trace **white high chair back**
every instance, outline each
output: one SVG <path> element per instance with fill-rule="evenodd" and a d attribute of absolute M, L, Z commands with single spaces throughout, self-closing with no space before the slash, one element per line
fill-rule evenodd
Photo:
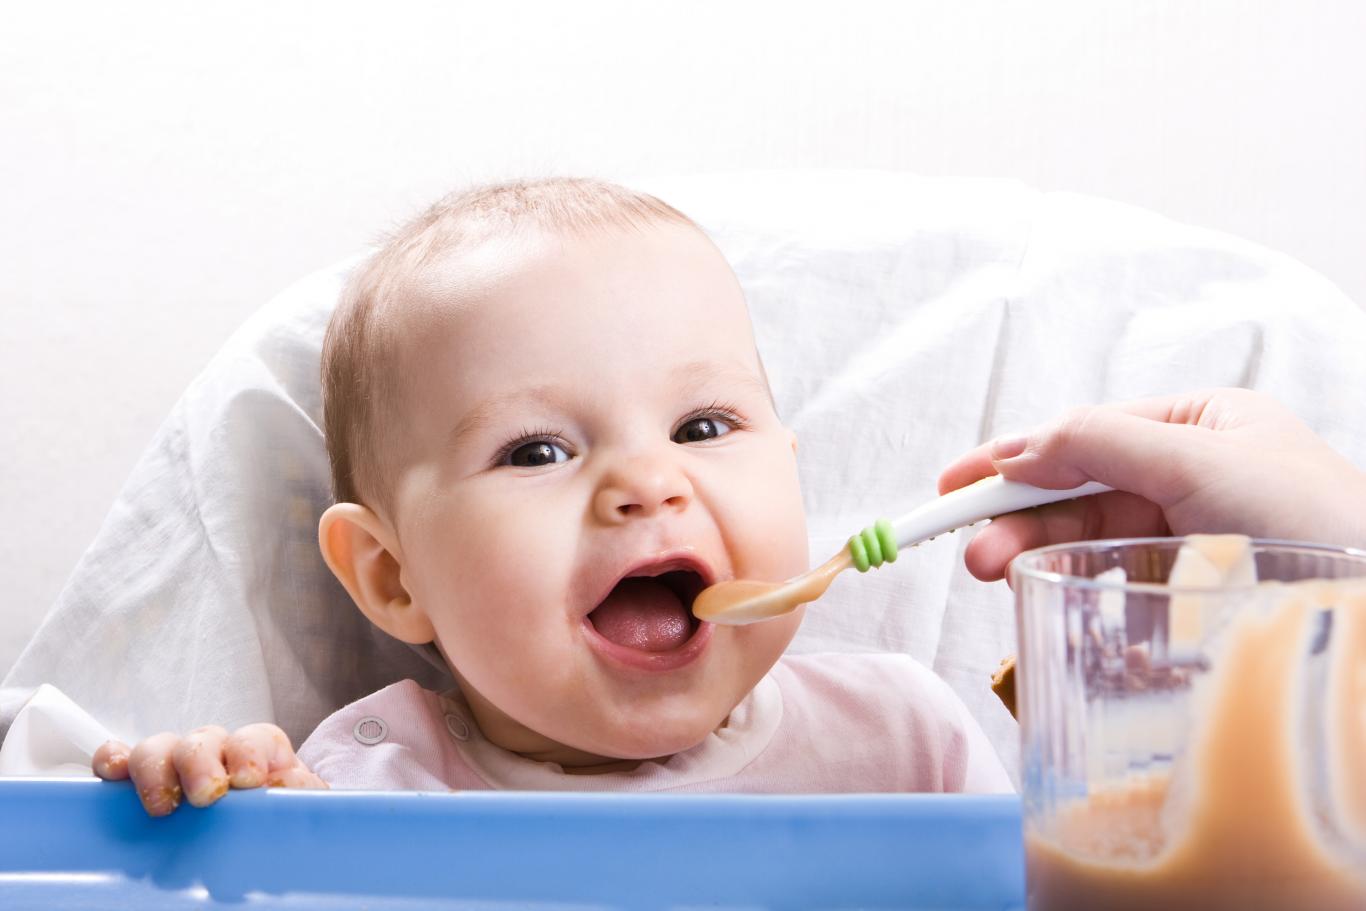
<path fill-rule="evenodd" d="M 879 515 L 897 515 L 932 494 L 938 472 L 953 456 L 994 435 L 1050 418 L 1068 406 L 1218 385 L 1241 385 L 1274 393 L 1359 465 L 1365 452 L 1366 316 L 1325 280 L 1283 255 L 1117 204 L 995 181 L 930 179 L 891 173 L 789 172 L 695 177 L 639 183 L 702 223 L 732 262 L 745 289 L 780 412 L 796 433 L 814 557 L 829 556 L 846 536 Z M 275 720 L 298 742 L 333 709 L 404 676 L 438 688 L 443 675 L 414 651 L 371 628 L 325 569 L 315 543 L 317 517 L 331 500 L 319 418 L 318 359 L 323 329 L 351 262 L 312 275 L 278 296 L 239 330 L 184 394 L 148 448 L 50 614 L 0 689 L 0 731 L 39 685 L 53 683 L 111 732 L 129 741 L 160 731 Z M 923 545 L 873 576 L 840 579 L 821 605 L 811 608 L 794 650 L 904 650 L 934 668 L 960 693 L 1013 769 L 1018 756 L 1013 721 L 988 691 L 988 675 L 1014 647 L 1011 596 L 1003 584 L 978 584 L 961 566 L 962 533 Z"/>

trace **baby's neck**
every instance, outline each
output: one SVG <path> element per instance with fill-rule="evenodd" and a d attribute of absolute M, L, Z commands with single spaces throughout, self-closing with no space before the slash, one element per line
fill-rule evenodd
<path fill-rule="evenodd" d="M 594 756 L 584 753 L 577 753 L 572 756 L 560 756 L 553 753 L 517 753 L 522 757 L 533 761 L 554 763 L 560 766 L 566 775 L 593 775 L 633 771 L 644 762 L 655 761 L 663 762 L 669 757 L 661 757 L 649 760 L 637 760 L 615 759 Z"/>
<path fill-rule="evenodd" d="M 518 736 L 499 737 L 496 729 L 493 736 L 481 728 L 488 741 L 527 760 L 558 765 L 568 775 L 592 775 L 632 771 L 645 762 L 667 762 L 668 756 L 656 757 L 648 759 L 621 759 L 597 755 L 560 744 L 548 747 L 522 742 Z"/>

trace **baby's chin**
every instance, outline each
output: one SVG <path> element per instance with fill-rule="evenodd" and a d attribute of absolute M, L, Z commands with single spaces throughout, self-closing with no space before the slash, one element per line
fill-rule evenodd
<path fill-rule="evenodd" d="M 644 760 L 665 758 L 694 748 L 725 723 L 731 708 L 686 717 L 654 718 L 625 723 L 615 719 L 596 719 L 557 739 L 575 749 L 611 760 Z"/>

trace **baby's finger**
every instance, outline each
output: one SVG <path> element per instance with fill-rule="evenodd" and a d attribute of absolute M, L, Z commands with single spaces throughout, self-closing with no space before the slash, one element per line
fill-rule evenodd
<path fill-rule="evenodd" d="M 201 727 L 190 733 L 177 744 L 172 757 L 185 797 L 192 806 L 201 807 L 208 806 L 223 796 L 229 788 L 229 778 L 223 762 L 223 748 L 229 732 L 218 726 Z"/>
<path fill-rule="evenodd" d="M 145 810 L 152 816 L 164 816 L 174 811 L 181 802 L 182 792 L 179 779 L 172 760 L 172 755 L 180 738 L 175 734 L 163 733 L 145 739 L 132 750 L 128 763 L 128 771 Z"/>
<path fill-rule="evenodd" d="M 223 753 L 232 788 L 254 788 L 267 786 L 272 773 L 281 771 L 293 765 L 296 760 L 287 736 L 279 727 L 268 723 L 260 723 L 241 727 L 226 739 Z"/>
<path fill-rule="evenodd" d="M 1134 494 L 1117 491 L 1090 497 L 1057 503 L 996 518 L 973 538 L 964 552 L 965 565 L 975 577 L 984 581 L 995 581 L 1004 577 L 1011 561 L 1024 551 L 1053 544 L 1108 538 L 1164 536 L 1170 533 L 1160 507 Z"/>
<path fill-rule="evenodd" d="M 100 746 L 96 751 L 92 759 L 92 771 L 101 779 L 111 781 L 124 780 L 129 777 L 128 764 L 131 750 L 126 744 L 117 740 L 109 740 Z"/>

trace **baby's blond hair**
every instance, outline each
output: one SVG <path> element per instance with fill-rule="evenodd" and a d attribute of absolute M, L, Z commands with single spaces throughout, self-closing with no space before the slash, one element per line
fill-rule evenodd
<path fill-rule="evenodd" d="M 400 341 L 391 321 L 380 318 L 386 309 L 395 305 L 414 276 L 446 255 L 499 236 L 511 236 L 529 230 L 582 234 L 605 228 L 636 228 L 660 222 L 697 227 L 686 216 L 655 197 L 606 182 L 589 179 L 555 178 L 480 186 L 449 195 L 400 228 L 351 275 L 327 329 L 322 349 L 321 376 L 324 431 L 336 501 L 360 503 L 386 511 L 391 507 L 385 460 L 379 442 L 385 430 L 384 416 L 392 411 L 399 394 Z"/>

